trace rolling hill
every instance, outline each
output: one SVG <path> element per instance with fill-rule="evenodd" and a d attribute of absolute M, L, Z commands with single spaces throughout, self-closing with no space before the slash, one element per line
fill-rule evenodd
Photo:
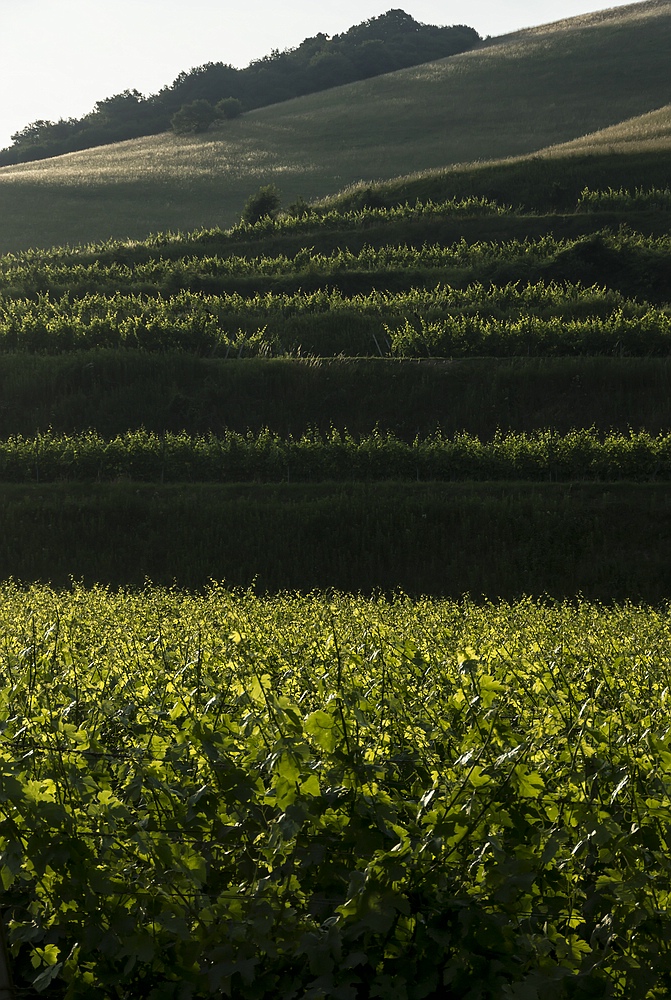
<path fill-rule="evenodd" d="M 362 179 L 381 179 L 455 164 L 522 156 L 553 147 L 614 128 L 620 138 L 628 132 L 626 122 L 663 119 L 671 95 L 667 56 L 671 43 L 671 0 L 646 1 L 492 39 L 467 53 L 261 109 L 212 130 L 202 137 L 153 136 L 0 170 L 1 250 L 116 237 L 141 237 L 152 231 L 232 224 L 247 196 L 261 184 L 277 183 L 287 204 L 299 196 L 311 199 L 324 196 Z"/>
<path fill-rule="evenodd" d="M 573 209 L 584 187 L 602 189 L 610 187 L 668 187 L 671 182 L 669 151 L 671 147 L 671 103 L 661 108 L 562 143 L 554 144 L 530 154 L 449 166 L 437 169 L 418 171 L 386 181 L 356 183 L 322 200 L 320 204 L 323 209 L 347 210 L 357 207 L 366 199 L 390 206 L 428 199 L 439 201 L 455 197 L 483 196 L 536 211 Z"/>
<path fill-rule="evenodd" d="M 2 172 L 2 242 L 10 246 L 233 220 L 250 189 L 274 179 L 288 198 L 340 190 L 310 208 L 245 225 L 0 254 L 0 701 L 1 833 L 0 993 L 24 997 L 213 1000 L 312 998 L 651 1000 L 671 995 L 669 887 L 669 638 L 671 634 L 671 219 L 668 70 L 671 3 L 645 3 L 492 41 L 477 53 L 256 113 L 202 141 L 155 137 Z"/>
<path fill-rule="evenodd" d="M 547 155 L 562 155 L 574 153 L 635 152 L 658 151 L 671 148 L 671 103 L 661 108 L 566 142 L 545 151 Z"/>

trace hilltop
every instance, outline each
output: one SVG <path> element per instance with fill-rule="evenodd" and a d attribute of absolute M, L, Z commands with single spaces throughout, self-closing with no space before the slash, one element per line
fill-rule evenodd
<path fill-rule="evenodd" d="M 0 170 L 1 250 L 116 237 L 140 238 L 151 232 L 233 224 L 249 194 L 261 184 L 276 182 L 287 205 L 299 196 L 309 199 L 324 197 L 360 180 L 377 180 L 453 165 L 529 155 L 655 112 L 669 104 L 668 52 L 671 45 L 671 0 L 650 0 L 493 39 L 468 52 L 256 110 L 200 136 L 157 135 Z"/>
<path fill-rule="evenodd" d="M 32 161 L 173 129 L 179 132 L 203 132 L 218 118 L 232 119 L 242 112 L 458 53 L 473 47 L 481 39 L 477 31 L 465 25 L 441 26 L 420 23 L 399 8 L 357 24 L 344 33 L 331 36 L 321 33 L 306 39 L 294 49 L 277 50 L 241 69 L 219 62 L 210 62 L 179 74 L 172 84 L 147 97 L 131 89 L 97 102 L 91 112 L 80 119 L 32 122 L 12 136 L 12 146 L 0 151 L 0 165 Z"/>

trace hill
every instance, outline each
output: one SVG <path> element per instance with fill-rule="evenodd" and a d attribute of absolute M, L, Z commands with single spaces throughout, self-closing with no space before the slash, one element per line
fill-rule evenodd
<path fill-rule="evenodd" d="M 671 104 L 656 110 L 565 142 L 549 146 L 532 154 L 454 165 L 438 169 L 418 171 L 386 181 L 357 183 L 319 201 L 321 210 L 350 210 L 371 202 L 386 207 L 427 199 L 439 201 L 449 198 L 483 197 L 537 211 L 573 211 L 584 188 L 666 188 L 671 181 L 669 150 L 671 146 Z"/>
<path fill-rule="evenodd" d="M 232 224 L 249 194 L 261 184 L 277 182 L 287 204 L 299 196 L 311 199 L 324 196 L 362 179 L 382 179 L 452 164 L 524 156 L 616 125 L 667 106 L 671 97 L 667 57 L 671 42 L 671 1 L 650 0 L 494 39 L 466 53 L 260 109 L 200 137 L 153 136 L 0 170 L 1 250 L 116 237 L 142 237 L 150 232 Z"/>
<path fill-rule="evenodd" d="M 669 996 L 669 636 L 671 635 L 671 193 L 667 101 L 530 153 L 351 186 L 331 199 L 251 224 L 0 255 L 0 993 L 74 1000 L 653 1000 Z M 147 225 L 142 197 L 157 215 L 188 218 L 206 194 L 243 191 L 247 175 L 232 162 L 221 171 L 224 138 L 203 145 L 131 144 L 102 155 L 98 180 L 75 159 L 31 168 L 25 207 L 63 228 L 64 189 L 48 172 L 75 163 L 69 182 L 84 226 Z M 297 143 L 316 126 L 337 170 L 355 163 L 328 133 L 343 97 L 276 108 L 277 161 L 257 120 L 258 156 L 251 150 L 252 116 L 238 135 L 238 154 L 305 185 L 329 176 L 326 155 L 317 163 Z M 610 13 L 509 40 L 563 45 L 617 24 Z M 622 15 L 634 36 L 666 4 L 641 4 Z M 450 70 L 438 63 L 416 74 L 427 94 Z M 16 179 L 3 185 L 12 226 L 20 222 Z M 369 103 L 352 112 L 363 159 Z M 552 133 L 552 121 L 538 118 L 538 144 Z"/>
<path fill-rule="evenodd" d="M 216 118 L 229 119 L 242 112 L 443 57 L 470 49 L 481 39 L 475 30 L 463 25 L 443 27 L 417 22 L 402 10 L 394 9 L 355 25 L 343 34 L 328 36 L 322 33 L 306 39 L 295 48 L 274 52 L 240 70 L 220 62 L 210 62 L 179 74 L 174 83 L 147 97 L 132 89 L 97 102 L 92 112 L 79 119 L 33 122 L 14 134 L 12 146 L 0 151 L 0 166 L 30 161 L 167 131 L 204 132 Z M 194 118 L 194 100 L 199 110 Z"/>
<path fill-rule="evenodd" d="M 563 155 L 567 153 L 640 152 L 667 150 L 671 147 L 671 103 L 663 107 L 590 134 L 585 135 L 546 150 L 546 155 Z"/>

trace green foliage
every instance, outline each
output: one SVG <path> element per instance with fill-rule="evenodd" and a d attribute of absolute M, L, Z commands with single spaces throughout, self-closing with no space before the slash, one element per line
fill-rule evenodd
<path fill-rule="evenodd" d="M 463 431 L 449 438 L 438 431 L 426 438 L 417 437 L 410 443 L 378 430 L 358 438 L 333 428 L 326 436 L 312 430 L 298 437 L 284 437 L 265 429 L 258 434 L 227 431 L 221 435 L 193 436 L 169 433 L 160 435 L 140 430 L 106 439 L 92 431 L 68 436 L 46 433 L 30 439 L 19 435 L 0 440 L 0 482 L 98 481 L 227 482 L 436 481 L 489 481 L 514 480 L 550 482 L 581 481 L 671 481 L 671 433 L 654 436 L 645 431 L 599 435 L 594 429 L 575 429 L 562 436 L 549 428 L 532 434 L 498 433 L 488 442 Z"/>
<path fill-rule="evenodd" d="M 215 108 L 219 116 L 227 120 L 231 120 L 238 117 L 242 114 L 243 108 L 242 102 L 236 98 L 232 97 L 224 97 L 216 103 Z"/>
<path fill-rule="evenodd" d="M 598 286 L 538 282 L 521 287 L 517 282 L 494 288 L 477 283 L 460 289 L 440 284 L 403 291 L 345 295 L 336 290 L 284 293 L 207 295 L 195 290 L 199 284 L 235 282 L 249 289 L 255 273 L 267 277 L 274 266 L 278 278 L 306 273 L 342 273 L 344 283 L 357 265 L 392 274 L 405 260 L 431 265 L 429 248 L 421 255 L 389 250 L 378 263 L 370 253 L 326 259 L 301 255 L 293 260 L 249 261 L 234 257 L 169 266 L 136 266 L 132 272 L 137 287 L 165 288 L 183 283 L 194 287 L 170 295 L 73 293 L 87 285 L 92 271 L 54 268 L 46 279 L 58 287 L 70 271 L 72 290 L 57 299 L 39 291 L 34 299 L 0 298 L 0 351 L 60 352 L 106 348 L 132 348 L 150 351 L 180 350 L 211 357 L 317 356 L 466 357 L 605 355 L 630 356 L 668 355 L 671 345 L 671 317 L 667 309 L 632 300 Z M 110 267 L 99 283 L 111 285 L 122 269 Z M 437 253 L 437 269 L 446 257 Z M 415 270 L 402 280 L 419 276 Z"/>
<path fill-rule="evenodd" d="M 206 131 L 218 117 L 218 111 L 206 100 L 198 99 L 182 106 L 171 118 L 171 126 L 174 133 L 182 135 L 200 133 Z"/>
<path fill-rule="evenodd" d="M 60 996 L 230 998 L 330 997 L 472 998 L 474 983 L 487 998 L 601 996 L 618 1000 L 663 996 L 669 977 L 668 856 L 668 613 L 644 608 L 521 604 L 478 609 L 469 603 L 282 596 L 267 601 L 215 587 L 203 598 L 155 590 L 137 594 L 76 588 L 69 593 L 4 585 L 0 602 L 4 642 L 0 753 L 5 802 L 0 804 L 0 873 L 16 978 L 21 986 L 60 988 Z"/>
<path fill-rule="evenodd" d="M 242 223 L 252 226 L 265 220 L 272 220 L 279 210 L 281 200 L 279 191 L 274 184 L 261 186 L 255 194 L 249 197 L 244 206 L 241 218 Z"/>
<path fill-rule="evenodd" d="M 204 232 L 191 237 L 167 236 L 131 246 L 115 243 L 74 251 L 67 249 L 5 256 L 0 262 L 4 290 L 0 298 L 0 350 L 57 353 L 74 350 L 125 347 L 153 351 L 180 350 L 211 357 L 290 356 L 490 357 L 600 355 L 633 356 L 670 354 L 671 242 L 668 237 L 651 238 L 625 230 L 563 240 L 548 236 L 539 239 L 441 245 L 341 248 L 325 255 L 306 246 L 294 253 L 252 257 L 232 252 L 247 232 L 270 233 L 332 226 L 335 212 L 314 221 L 312 215 L 274 220 L 280 198 L 275 186 L 265 186 L 249 199 L 244 213 L 246 220 L 232 233 Z M 350 212 L 352 225 L 364 225 L 372 218 L 491 210 L 489 204 L 444 204 Z"/>
<path fill-rule="evenodd" d="M 595 284 L 619 291 L 629 297 L 663 303 L 671 300 L 671 240 L 668 235 L 649 236 L 623 228 L 615 234 L 607 229 L 563 240 L 549 234 L 535 238 L 423 243 L 419 246 L 406 243 L 367 243 L 365 231 L 377 217 L 419 219 L 448 216 L 499 215 L 503 209 L 480 200 L 466 202 L 407 206 L 397 209 L 367 209 L 340 217 L 334 211 L 325 216 L 264 218 L 253 226 L 243 223 L 231 231 L 203 230 L 189 235 L 162 233 L 142 242 L 114 241 L 77 248 L 63 247 L 4 255 L 0 260 L 3 299 L 34 298 L 41 291 L 57 297 L 69 291 L 76 299 L 85 293 L 142 292 L 167 296 L 181 289 L 207 293 L 239 292 L 251 298 L 256 292 L 337 289 L 344 295 L 375 289 L 391 292 L 434 287 L 439 281 L 459 290 L 469 285 L 550 285 L 549 295 L 562 299 L 557 283 L 588 286 L 582 304 L 589 302 Z M 331 229 L 344 237 L 349 227 L 363 231 L 353 247 L 341 244 L 322 252 L 309 245 L 309 237 Z M 259 252 L 259 246 L 286 234 L 299 237 L 290 251 Z M 565 295 L 577 301 L 580 292 L 568 288 Z"/>
<path fill-rule="evenodd" d="M 671 189 L 667 187 L 663 189 L 655 188 L 645 189 L 638 187 L 632 192 L 621 188 L 617 189 L 609 188 L 605 191 L 593 190 L 585 187 L 581 193 L 577 207 L 578 211 L 599 212 L 657 210 L 668 211 L 671 207 Z"/>
<path fill-rule="evenodd" d="M 313 208 L 301 195 L 287 207 L 287 212 L 290 217 L 301 219 L 308 217 L 313 214 Z"/>

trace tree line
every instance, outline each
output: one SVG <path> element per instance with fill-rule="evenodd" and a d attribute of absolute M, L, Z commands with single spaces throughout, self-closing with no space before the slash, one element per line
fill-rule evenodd
<path fill-rule="evenodd" d="M 176 119 L 175 131 L 198 131 L 220 118 L 232 117 L 238 113 L 455 54 L 473 48 L 481 38 L 474 29 L 464 25 L 444 27 L 422 24 L 398 8 L 351 27 L 347 32 L 331 36 L 321 33 L 306 39 L 296 48 L 273 52 L 241 69 L 219 62 L 211 62 L 181 73 L 172 84 L 147 97 L 133 88 L 97 102 L 92 111 L 80 119 L 36 120 L 12 135 L 12 145 L 0 152 L 0 165 L 14 164 L 166 131 Z M 183 108 L 204 101 L 216 111 L 208 117 L 203 103 L 197 104 L 200 111 L 195 127 L 184 124 Z"/>

